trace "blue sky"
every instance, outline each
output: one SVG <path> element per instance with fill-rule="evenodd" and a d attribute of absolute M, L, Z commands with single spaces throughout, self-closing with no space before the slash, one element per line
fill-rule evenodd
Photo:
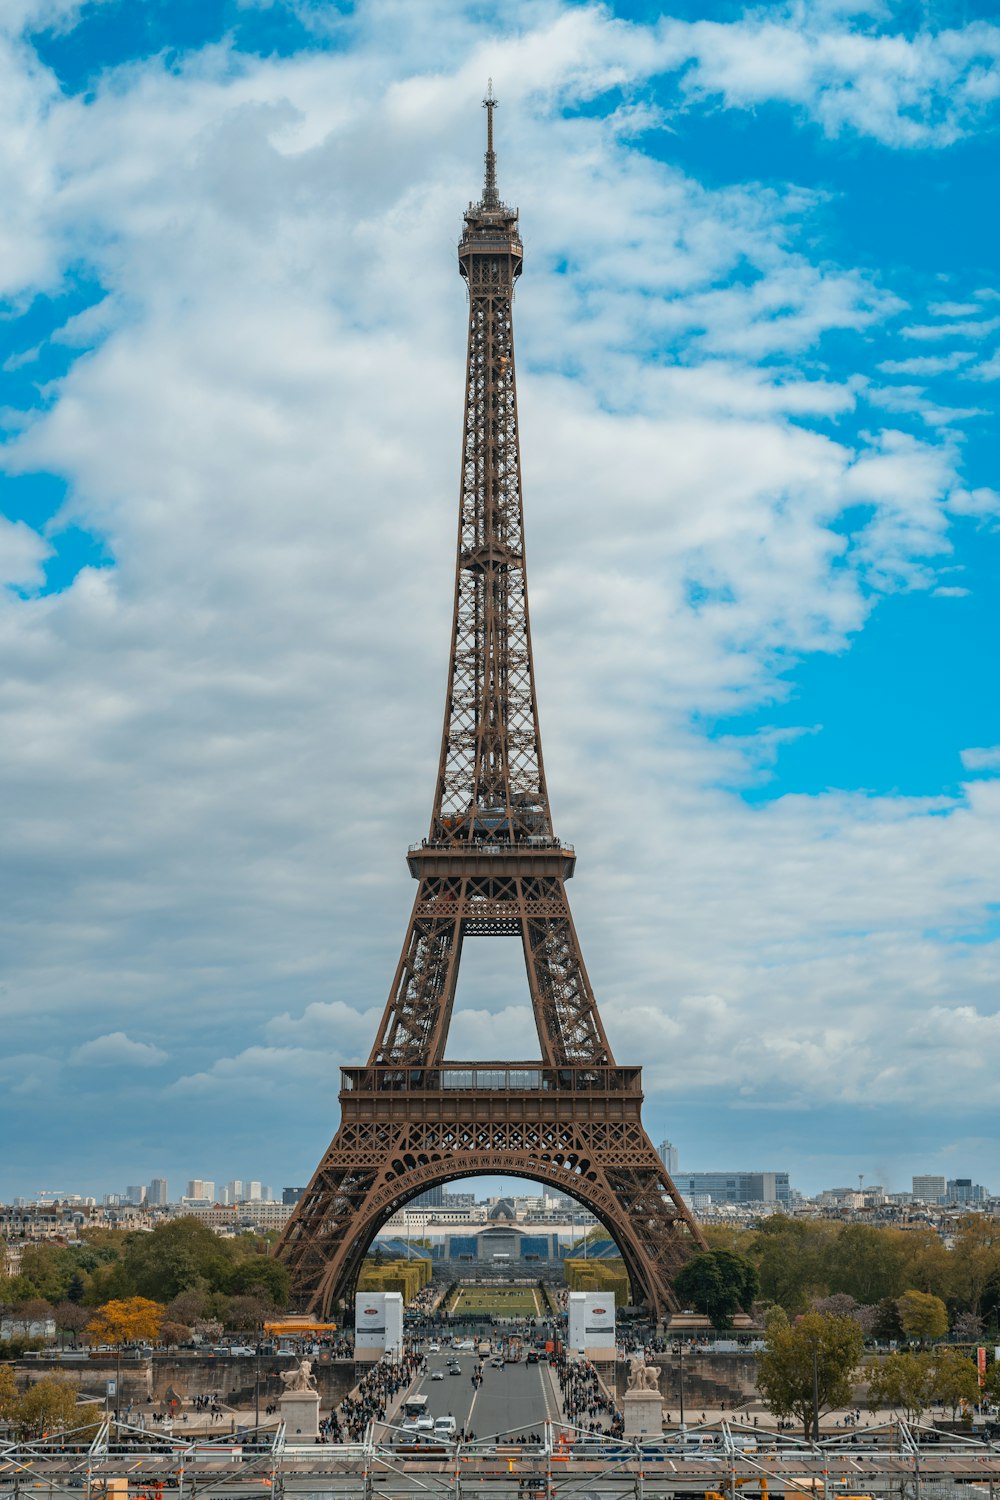
<path fill-rule="evenodd" d="M 412 899 L 401 854 L 428 819 L 446 657 L 464 346 L 464 300 L 453 257 L 462 209 L 481 178 L 482 87 L 495 78 L 501 191 L 520 206 L 527 256 L 516 308 L 523 456 L 542 723 L 558 829 L 580 852 L 571 899 L 615 1053 L 645 1063 L 649 1131 L 678 1142 L 684 1167 L 788 1168 L 801 1188 L 942 1169 L 999 1186 L 1000 773 L 997 401 L 1000 337 L 996 176 L 1000 30 L 986 4 L 867 5 L 837 0 L 768 5 L 359 3 L 16 0 L 0 21 L 5 223 L 0 229 L 0 790 L 8 824 L 0 859 L 4 1133 L 20 1142 L 0 1168 L 0 1196 L 59 1187 L 101 1191 L 156 1175 L 303 1181 L 336 1125 L 337 1068 L 368 1053 Z M 517 951 L 468 945 L 451 1055 L 532 1051 L 531 1024 Z"/>

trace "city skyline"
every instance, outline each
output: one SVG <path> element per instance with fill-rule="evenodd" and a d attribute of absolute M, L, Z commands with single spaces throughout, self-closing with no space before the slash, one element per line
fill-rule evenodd
<path fill-rule="evenodd" d="M 306 1181 L 337 1120 L 337 1067 L 364 1060 L 388 991 L 411 890 L 402 852 L 427 830 L 449 612 L 465 311 L 451 262 L 460 209 L 482 180 L 481 91 L 494 75 L 502 191 L 519 204 L 530 270 L 515 304 L 535 654 L 556 827 L 579 852 L 572 899 L 602 1017 L 618 1059 L 643 1063 L 649 1135 L 681 1142 L 682 1165 L 781 1168 L 806 1192 L 864 1177 L 903 1190 L 915 1173 L 997 1182 L 1000 698 L 991 643 L 998 637 L 997 307 L 996 101 L 979 85 L 1000 52 L 1000 27 L 947 3 L 922 19 L 818 1 L 759 10 L 677 3 L 657 22 L 638 3 L 445 6 L 433 25 L 374 0 L 335 20 L 316 8 L 21 0 L 0 19 L 0 95 L 10 138 L 0 478 L 0 795 L 9 814 L 0 865 L 6 1049 L 0 1064 L 0 1131 L 20 1144 L 0 1191 L 22 1197 L 42 1183 L 179 1182 L 203 1154 L 250 1162 L 270 1184 Z M 450 1056 L 533 1055 L 521 956 L 480 941 L 464 957 Z"/>

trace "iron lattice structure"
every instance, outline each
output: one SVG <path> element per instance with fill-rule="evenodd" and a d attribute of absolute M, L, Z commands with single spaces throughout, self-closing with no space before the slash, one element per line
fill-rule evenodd
<path fill-rule="evenodd" d="M 497 190 L 490 94 L 484 191 L 467 210 L 457 257 L 469 296 L 468 354 L 453 628 L 441 752 L 429 836 L 407 854 L 418 891 L 392 988 L 367 1067 L 342 1069 L 341 1125 L 275 1250 L 291 1271 L 294 1298 L 304 1310 L 322 1314 L 352 1290 L 369 1243 L 394 1210 L 430 1186 L 483 1172 L 530 1178 L 569 1193 L 595 1213 L 621 1248 L 636 1299 L 659 1318 L 676 1309 L 671 1278 L 704 1240 L 641 1126 L 641 1070 L 614 1062 L 580 950 L 565 890 L 575 868 L 575 851 L 554 837 L 539 733 L 525 562 L 512 306 L 523 255 L 516 210 L 502 203 Z M 539 1062 L 449 1065 L 444 1058 L 464 938 L 482 935 L 520 937 L 541 1053 Z"/>

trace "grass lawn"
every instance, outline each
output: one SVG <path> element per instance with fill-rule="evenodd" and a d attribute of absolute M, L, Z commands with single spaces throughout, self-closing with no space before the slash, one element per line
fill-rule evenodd
<path fill-rule="evenodd" d="M 506 1288 L 496 1287 L 466 1287 L 459 1290 L 450 1309 L 451 1313 L 473 1317 L 481 1314 L 498 1316 L 527 1317 L 539 1316 L 541 1312 L 536 1291 L 529 1287 Z"/>

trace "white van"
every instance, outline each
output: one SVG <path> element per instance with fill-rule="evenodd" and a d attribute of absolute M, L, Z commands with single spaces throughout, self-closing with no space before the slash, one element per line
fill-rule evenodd
<path fill-rule="evenodd" d="M 452 1415 L 448 1415 L 437 1418 L 434 1423 L 434 1432 L 436 1437 L 449 1439 L 453 1438 L 457 1430 L 457 1425 L 456 1420 Z"/>

